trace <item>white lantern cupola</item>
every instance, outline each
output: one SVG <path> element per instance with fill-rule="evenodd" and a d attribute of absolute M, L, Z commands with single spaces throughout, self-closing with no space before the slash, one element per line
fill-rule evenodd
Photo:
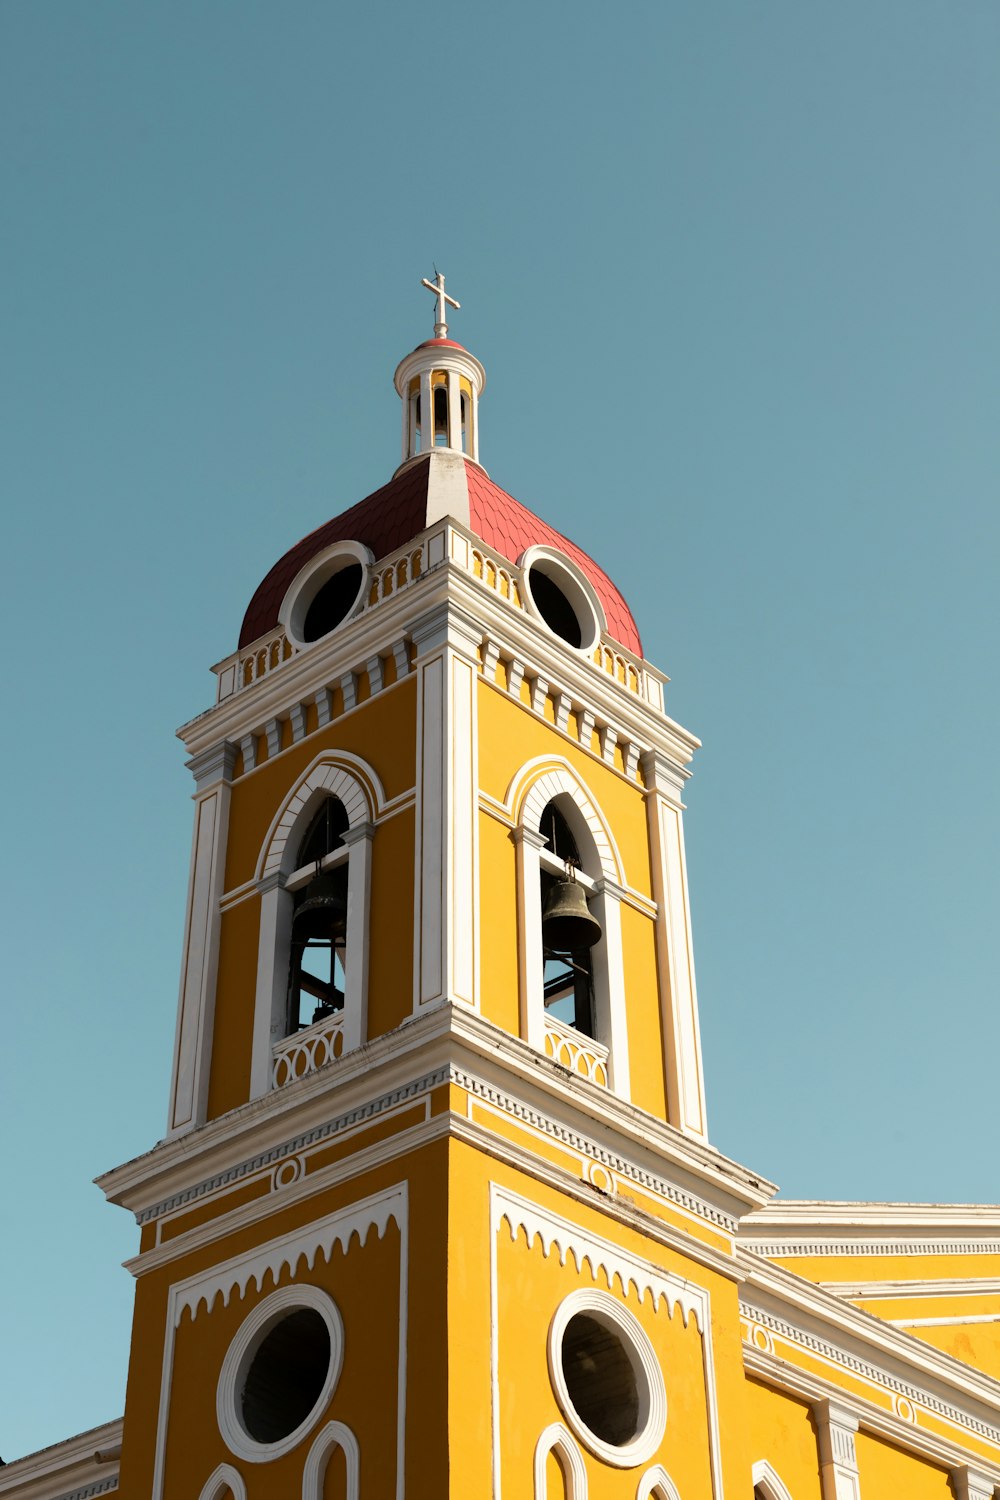
<path fill-rule="evenodd" d="M 437 304 L 434 338 L 423 343 L 401 361 L 394 374 L 394 383 L 402 402 L 402 465 L 435 450 L 446 451 L 479 462 L 478 399 L 486 384 L 485 370 L 478 360 L 459 344 L 448 338 L 446 307 L 459 308 L 460 304 L 444 291 L 445 275 L 437 273 L 433 282 L 424 278 L 421 284 L 436 294 Z"/>

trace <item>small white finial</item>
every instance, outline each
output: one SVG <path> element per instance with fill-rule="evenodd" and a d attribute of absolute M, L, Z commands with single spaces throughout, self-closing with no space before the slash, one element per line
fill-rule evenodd
<path fill-rule="evenodd" d="M 445 292 L 445 276 L 435 269 L 435 278 L 434 282 L 422 277 L 422 285 L 433 292 L 437 298 L 437 319 L 434 326 L 436 338 L 447 338 L 448 330 L 446 319 L 446 303 L 458 310 L 461 304 Z"/>

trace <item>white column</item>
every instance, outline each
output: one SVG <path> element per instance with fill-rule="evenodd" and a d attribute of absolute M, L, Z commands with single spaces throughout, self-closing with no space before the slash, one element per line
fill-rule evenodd
<path fill-rule="evenodd" d="M 469 456 L 479 463 L 478 398 L 473 384 L 472 394 L 469 402 L 467 448 Z"/>
<path fill-rule="evenodd" d="M 630 1099 L 630 1078 L 627 1019 L 620 903 L 622 891 L 615 883 L 605 878 L 596 881 L 596 896 L 592 904 L 593 913 L 602 926 L 603 937 L 594 950 L 594 975 L 595 997 L 605 996 L 606 1016 L 600 1016 L 600 1002 L 598 998 L 598 1039 L 609 1047 L 610 1085 L 613 1092 L 624 1099 Z M 603 1031 L 602 1020 L 607 1029 Z"/>
<path fill-rule="evenodd" d="M 827 1399 L 812 1406 L 818 1432 L 822 1490 L 823 1500 L 862 1500 L 855 1445 L 855 1435 L 858 1429 L 858 1418 L 846 1408 Z"/>
<path fill-rule="evenodd" d="M 965 1466 L 953 1469 L 951 1477 L 957 1500 L 993 1500 L 995 1489 L 993 1482 L 985 1475 Z"/>
<path fill-rule="evenodd" d="M 237 746 L 226 741 L 188 762 L 196 783 L 194 828 L 167 1135 L 178 1135 L 204 1122 L 206 1115 L 213 1035 L 220 924 L 219 901 L 223 893 L 225 860 L 232 775 Z"/>
<path fill-rule="evenodd" d="M 344 1053 L 363 1044 L 367 1039 L 367 1020 L 370 923 L 369 919 L 370 891 L 371 844 L 374 834 L 374 824 L 364 823 L 350 828 L 343 836 L 343 840 L 350 850 L 348 865 L 348 896 L 346 942 Z"/>
<path fill-rule="evenodd" d="M 532 828 L 520 827 L 515 830 L 518 894 L 518 913 L 520 921 L 519 969 L 520 1023 L 521 1036 L 538 1051 L 544 1051 L 544 989 L 539 852 L 546 844 L 545 836 Z"/>
<path fill-rule="evenodd" d="M 447 373 L 448 414 L 449 431 L 448 436 L 449 447 L 460 452 L 462 447 L 461 438 L 460 378 L 457 372 L 450 369 Z"/>
<path fill-rule="evenodd" d="M 426 371 L 420 375 L 420 408 L 421 452 L 431 451 L 434 446 L 434 419 L 431 380 L 431 371 Z"/>
<path fill-rule="evenodd" d="M 411 401 L 408 385 L 401 398 L 402 413 L 401 462 L 405 461 L 411 454 L 411 417 L 410 413 Z"/>
<path fill-rule="evenodd" d="M 257 888 L 261 896 L 257 972 L 252 1040 L 250 1099 L 262 1097 L 270 1091 L 273 1047 L 284 1037 L 286 1029 L 293 898 L 284 888 L 284 875 L 278 870 L 260 881 Z"/>
<path fill-rule="evenodd" d="M 481 627 L 454 605 L 446 602 L 413 624 L 411 633 L 417 652 L 415 668 L 418 678 L 414 994 L 414 1010 L 449 999 L 478 1006 L 479 925 L 477 699 L 478 655 Z"/>
<path fill-rule="evenodd" d="M 650 751 L 641 759 L 647 788 L 647 816 L 654 898 L 657 904 L 656 939 L 657 964 L 663 1019 L 668 1121 L 690 1135 L 707 1140 L 704 1084 L 684 846 L 680 793 L 684 774 L 657 751 Z"/>

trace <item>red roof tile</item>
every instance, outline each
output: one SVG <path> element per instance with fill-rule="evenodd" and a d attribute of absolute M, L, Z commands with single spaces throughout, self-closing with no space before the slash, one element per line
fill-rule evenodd
<path fill-rule="evenodd" d="M 239 638 L 240 649 L 276 627 L 281 603 L 294 577 L 309 560 L 336 541 L 357 540 L 369 547 L 377 560 L 388 555 L 426 528 L 428 464 L 411 464 L 387 484 L 301 540 L 275 564 L 256 591 L 247 610 Z M 514 564 L 530 545 L 549 545 L 562 551 L 585 573 L 598 595 L 605 610 L 609 635 L 628 649 L 641 655 L 641 638 L 630 610 L 613 582 L 585 552 L 492 482 L 476 464 L 467 463 L 471 530 L 500 555 Z"/>

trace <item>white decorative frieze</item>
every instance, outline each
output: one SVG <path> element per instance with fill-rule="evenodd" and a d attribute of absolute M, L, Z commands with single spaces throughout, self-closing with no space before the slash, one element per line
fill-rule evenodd
<path fill-rule="evenodd" d="M 285 1270 L 294 1277 L 302 1261 L 311 1271 L 320 1255 L 327 1261 L 338 1244 L 346 1254 L 355 1233 L 361 1246 L 365 1244 L 371 1229 L 381 1240 L 389 1223 L 393 1221 L 402 1233 L 407 1227 L 407 1187 L 402 1183 L 349 1206 L 320 1221 L 280 1237 L 175 1285 L 171 1290 L 172 1326 L 178 1327 L 184 1312 L 189 1310 L 193 1320 L 202 1308 L 210 1313 L 218 1297 L 226 1307 L 235 1291 L 241 1298 L 252 1283 L 260 1292 L 269 1273 L 275 1285 Z"/>

